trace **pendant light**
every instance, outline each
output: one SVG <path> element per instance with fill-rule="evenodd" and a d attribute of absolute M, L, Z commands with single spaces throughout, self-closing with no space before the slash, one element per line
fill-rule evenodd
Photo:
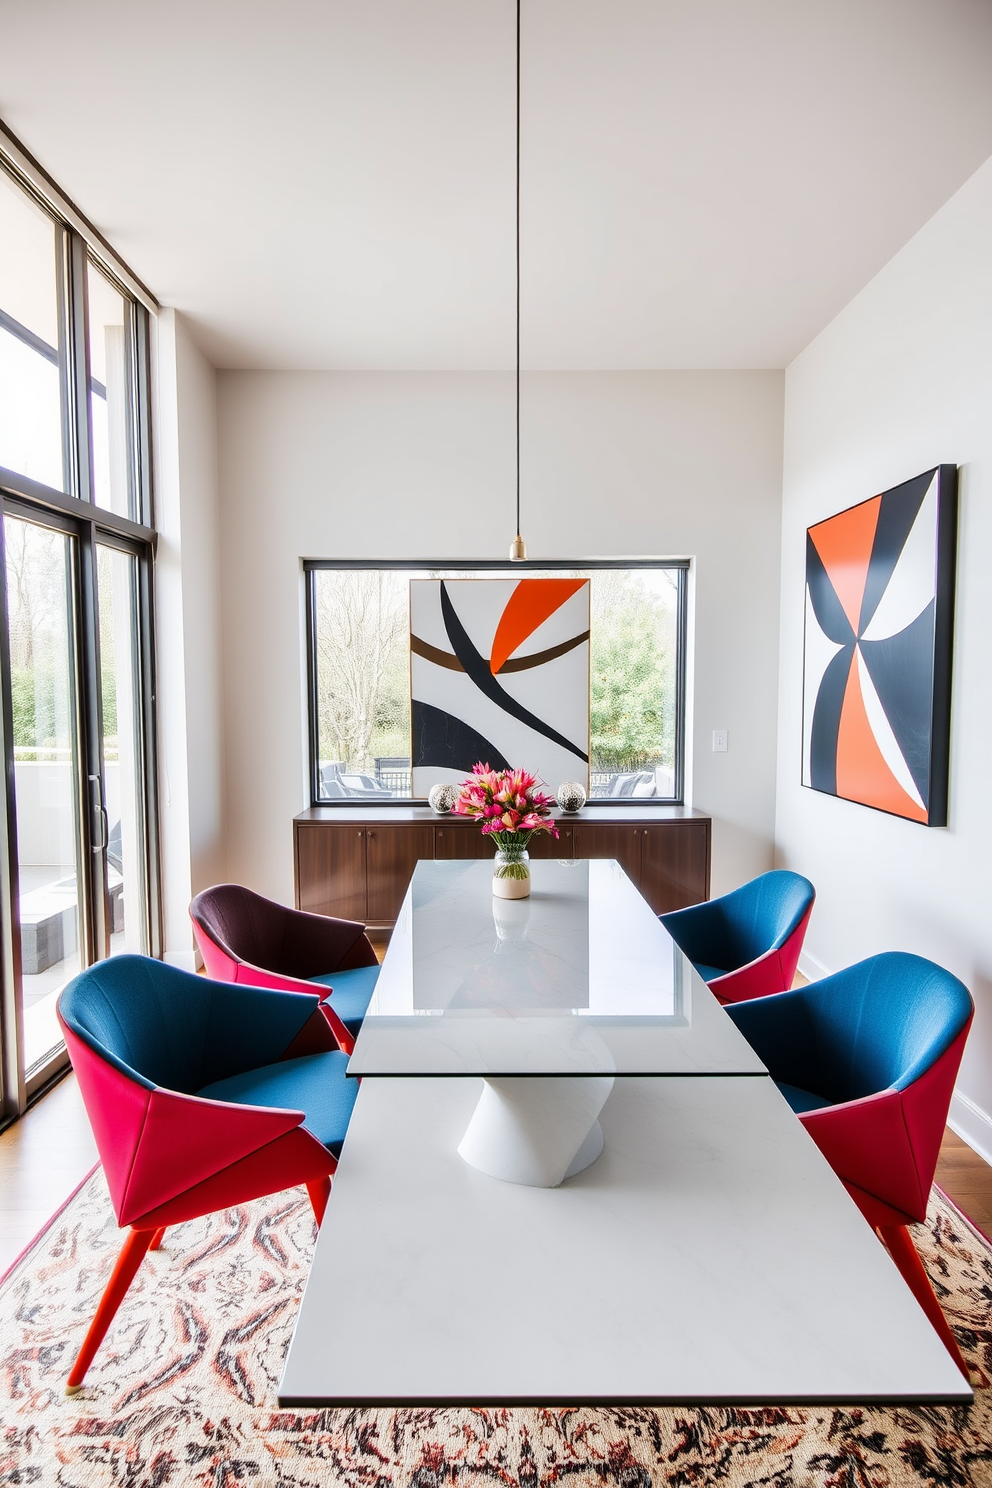
<path fill-rule="evenodd" d="M 514 562 L 526 561 L 527 556 L 526 546 L 520 532 L 520 274 L 520 67 L 521 45 L 521 0 L 516 0 L 516 534 L 509 551 L 509 559 Z"/>

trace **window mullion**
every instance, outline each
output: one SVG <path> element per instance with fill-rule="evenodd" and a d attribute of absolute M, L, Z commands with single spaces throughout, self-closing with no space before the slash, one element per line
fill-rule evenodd
<path fill-rule="evenodd" d="M 125 315 L 125 328 L 124 347 L 126 372 L 127 432 L 126 462 L 129 511 L 133 517 L 141 518 L 142 505 L 139 481 L 140 475 L 139 389 L 136 360 L 138 351 L 137 334 L 137 308 L 134 301 L 125 295 L 124 301 Z"/>
<path fill-rule="evenodd" d="M 81 501 L 92 502 L 92 477 L 93 461 L 92 442 L 86 284 L 86 254 L 84 242 L 76 233 L 69 231 L 68 294 L 70 329 L 68 351 L 69 377 L 72 393 L 74 440 L 74 493 Z"/>
<path fill-rule="evenodd" d="M 22 1057 L 23 1033 L 21 1006 L 15 991 L 20 979 L 19 938 L 15 931 L 14 906 L 19 894 L 19 879 L 15 824 L 16 818 L 11 670 L 4 664 L 0 681 L 0 739 L 3 755 L 3 790 L 0 799 L 0 1125 L 21 1112 L 26 1104 Z M 3 506 L 0 502 L 0 655 L 5 659 L 10 655 L 9 643 L 5 539 Z"/>
<path fill-rule="evenodd" d="M 154 526 L 152 435 L 150 418 L 151 398 L 151 374 L 149 316 L 144 306 L 134 302 L 135 328 L 135 388 L 136 396 L 135 419 L 135 435 L 137 466 L 137 496 L 134 519 L 148 527 Z"/>
<path fill-rule="evenodd" d="M 87 923 L 92 942 L 88 952 L 90 961 L 106 957 L 108 940 L 103 855 L 97 844 L 105 835 L 102 826 L 99 834 L 94 830 L 104 806 L 100 764 L 102 740 L 101 714 L 102 692 L 100 671 L 96 533 L 96 522 L 80 523 L 79 562 L 78 653 L 81 685 L 80 754 L 85 796 L 83 838 L 87 867 L 86 890 L 89 901 Z"/>
<path fill-rule="evenodd" d="M 75 455 L 76 443 L 76 402 L 72 351 L 73 343 L 71 279 L 71 246 L 68 232 L 62 227 L 56 236 L 56 260 L 58 304 L 58 338 L 63 464 L 63 490 L 70 495 L 77 495 L 78 487 Z"/>
<path fill-rule="evenodd" d="M 146 822 L 145 843 L 150 955 L 159 958 L 164 955 L 164 897 L 161 870 L 160 829 L 156 783 L 158 778 L 156 701 L 154 660 L 155 650 L 154 617 L 154 567 L 151 547 L 146 544 L 138 554 L 138 621 L 140 684 Z"/>

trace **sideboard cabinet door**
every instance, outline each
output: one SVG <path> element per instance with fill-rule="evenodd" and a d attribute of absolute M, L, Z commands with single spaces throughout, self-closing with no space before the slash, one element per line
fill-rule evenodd
<path fill-rule="evenodd" d="M 636 885 L 640 886 L 641 860 L 641 830 L 637 827 L 616 823 L 596 823 L 588 821 L 576 821 L 572 827 L 573 854 L 576 859 L 601 858 L 615 858 Z"/>
<path fill-rule="evenodd" d="M 640 891 L 655 912 L 661 914 L 706 900 L 709 896 L 709 868 L 710 842 L 708 821 L 678 821 L 641 830 L 641 856 Z"/>
<path fill-rule="evenodd" d="M 531 837 L 528 847 L 530 857 L 542 859 L 571 859 L 573 855 L 572 834 L 572 825 L 560 820 L 556 822 L 559 834 L 557 838 L 547 832 L 537 832 Z"/>
<path fill-rule="evenodd" d="M 437 825 L 435 829 L 435 857 L 442 860 L 459 859 L 476 859 L 494 856 L 495 848 L 488 838 L 482 835 L 481 830 L 473 821 L 446 820 L 443 825 Z"/>
<path fill-rule="evenodd" d="M 368 901 L 367 920 L 375 925 L 395 921 L 417 863 L 420 859 L 433 859 L 435 852 L 435 827 L 430 824 L 385 824 L 366 828 Z"/>
<path fill-rule="evenodd" d="M 297 898 L 300 909 L 319 914 L 365 922 L 367 918 L 366 861 L 366 844 L 365 829 L 343 824 L 337 825 L 299 823 L 296 830 L 297 868 Z"/>

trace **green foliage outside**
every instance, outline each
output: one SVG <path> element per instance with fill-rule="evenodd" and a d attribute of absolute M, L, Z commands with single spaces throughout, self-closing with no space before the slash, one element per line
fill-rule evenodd
<path fill-rule="evenodd" d="M 590 749 L 592 769 L 621 772 L 636 770 L 650 763 L 674 764 L 675 724 L 675 584 L 660 588 L 637 571 L 594 574 L 592 581 L 592 608 L 590 685 Z"/>
<path fill-rule="evenodd" d="M 57 739 L 54 692 L 42 669 L 19 668 L 12 668 L 11 679 L 14 742 L 15 748 L 54 747 Z"/>
<path fill-rule="evenodd" d="M 11 667 L 11 684 L 14 744 L 16 750 L 31 750 L 32 754 L 66 750 L 70 743 L 69 725 L 66 713 L 68 698 L 68 681 L 65 666 L 53 665 L 50 657 L 36 658 L 33 667 Z M 110 687 L 114 688 L 114 679 L 110 677 Z"/>

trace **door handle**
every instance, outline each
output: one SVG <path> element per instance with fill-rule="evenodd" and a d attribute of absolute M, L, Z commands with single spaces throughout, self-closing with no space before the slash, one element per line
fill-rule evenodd
<path fill-rule="evenodd" d="M 95 817 L 99 815 L 99 842 L 94 841 L 92 848 L 94 854 L 102 853 L 107 847 L 109 840 L 109 823 L 106 811 L 102 803 L 100 776 L 92 773 L 89 777 L 91 792 L 91 807 Z"/>

